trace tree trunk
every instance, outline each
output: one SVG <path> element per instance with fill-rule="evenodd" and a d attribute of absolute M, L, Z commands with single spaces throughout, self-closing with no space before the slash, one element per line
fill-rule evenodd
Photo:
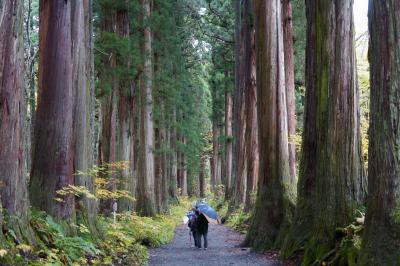
<path fill-rule="evenodd" d="M 154 168 L 154 157 L 153 153 L 154 145 L 154 131 L 152 114 L 153 110 L 152 81 L 153 76 L 152 65 L 152 33 L 149 24 L 149 20 L 151 15 L 150 0 L 141 0 L 141 4 L 143 9 L 144 37 L 142 51 L 144 65 L 143 74 L 141 78 L 141 105 L 140 146 L 140 154 L 138 186 L 137 208 L 139 213 L 146 216 L 154 216 L 156 213 L 155 207 Z"/>
<path fill-rule="evenodd" d="M 134 171 L 135 152 L 134 147 L 135 134 L 134 125 L 134 114 L 136 107 L 134 97 L 135 81 L 131 81 L 119 80 L 118 87 L 117 127 L 116 160 L 119 162 L 125 162 L 127 166 L 119 170 L 119 182 L 118 189 L 128 191 L 131 196 L 135 196 L 136 186 L 136 177 Z M 128 10 L 130 6 L 126 0 L 125 8 L 117 11 L 116 16 L 116 30 L 119 37 L 125 39 L 130 37 L 130 19 Z M 118 212 L 133 211 L 133 201 L 127 198 L 120 198 L 118 201 Z M 117 63 L 119 67 L 130 67 L 132 63 L 126 59 L 122 58 Z"/>
<path fill-rule="evenodd" d="M 182 196 L 187 196 L 188 194 L 188 186 L 187 173 L 187 169 L 185 152 L 182 152 L 181 155 L 181 160 L 182 178 Z M 182 142 L 183 146 L 186 146 L 186 140 L 185 136 L 182 136 Z"/>
<path fill-rule="evenodd" d="M 291 0 L 282 0 L 282 14 L 284 46 L 285 74 L 286 94 L 289 138 L 296 134 L 296 113 L 294 77 L 294 61 L 293 38 L 292 15 L 292 11 Z M 296 148 L 294 143 L 291 140 L 289 143 L 289 160 L 291 179 L 292 184 L 296 185 Z"/>
<path fill-rule="evenodd" d="M 161 200 L 162 192 L 162 162 L 161 145 L 162 145 L 161 141 L 161 137 L 159 125 L 159 121 L 155 120 L 155 123 L 158 124 L 154 129 L 155 133 L 155 152 L 154 157 L 155 179 L 155 193 L 157 212 L 161 213 L 162 205 L 162 198 Z M 159 106 L 159 100 L 155 103 Z"/>
<path fill-rule="evenodd" d="M 112 166 L 117 160 L 116 154 L 117 146 L 117 97 L 118 89 L 116 85 L 116 79 L 113 77 L 112 86 L 112 90 L 109 95 L 104 96 L 101 100 L 101 133 L 99 147 L 99 165 L 104 166 L 110 172 L 103 178 L 107 178 L 108 184 L 107 189 L 113 192 L 116 188 L 116 169 Z M 112 210 L 113 200 L 100 200 L 100 211 L 103 213 L 110 213 Z M 112 54 L 108 67 L 112 69 L 116 67 L 116 62 L 114 57 Z"/>
<path fill-rule="evenodd" d="M 136 155 L 135 146 L 135 110 L 136 106 L 134 97 L 135 81 L 131 80 L 127 81 L 121 75 L 113 74 L 111 78 L 111 91 L 104 94 L 101 99 L 102 119 L 102 126 L 100 144 L 100 164 L 109 168 L 113 172 L 107 175 L 109 183 L 108 190 L 113 190 L 117 189 L 129 192 L 131 196 L 135 196 L 136 189 L 135 168 L 135 159 Z M 104 15 L 102 22 L 101 30 L 106 33 L 115 33 L 118 38 L 125 39 L 130 38 L 130 21 L 127 3 L 117 10 L 104 10 Z M 116 51 L 110 50 L 110 56 L 105 58 L 103 64 L 107 71 L 111 73 L 117 72 L 120 68 L 130 68 L 132 63 L 128 59 L 118 56 Z M 118 198 L 118 211 L 129 211 L 134 209 L 134 205 L 133 201 L 127 198 Z M 108 213 L 112 210 L 114 199 L 102 201 L 101 208 L 103 212 Z M 125 166 L 117 168 L 111 164 L 123 162 Z M 108 82 L 107 80 L 102 82 Z"/>
<path fill-rule="evenodd" d="M 171 151 L 170 154 L 170 170 L 171 168 L 169 187 L 169 194 L 171 198 L 175 199 L 177 196 L 177 151 L 176 153 L 177 147 L 177 140 L 176 119 L 176 110 L 174 109 L 172 117 L 172 122 L 170 138 Z"/>
<path fill-rule="evenodd" d="M 216 116 L 214 112 L 214 114 L 214 120 L 212 124 L 213 140 L 212 162 L 212 170 L 211 183 L 211 187 L 212 191 L 215 191 L 217 184 L 218 186 L 217 181 L 220 177 L 219 176 L 219 169 L 218 165 L 219 161 L 218 159 L 219 149 L 219 132 L 217 122 L 215 116 Z"/>
<path fill-rule="evenodd" d="M 400 107 L 399 103 L 400 87 L 400 45 L 399 41 L 400 29 L 400 6 L 398 1 L 394 0 L 381 1 L 371 0 L 369 4 L 369 15 L 370 49 L 369 53 L 371 85 L 371 111 L 369 135 L 368 188 L 368 194 L 365 231 L 362 247 L 360 265 L 398 265 L 400 261 L 400 161 L 399 155 L 400 145 L 399 121 Z"/>
<path fill-rule="evenodd" d="M 99 141 L 98 164 L 109 169 L 106 170 L 110 173 L 101 177 L 107 178 L 108 184 L 107 190 L 114 191 L 116 188 L 116 169 L 112 166 L 117 160 L 117 147 L 118 125 L 117 121 L 118 103 L 118 78 L 114 75 L 112 75 L 110 83 L 110 92 L 105 93 L 101 99 L 101 131 Z M 101 31 L 109 33 L 115 32 L 116 26 L 116 13 L 112 10 L 104 10 L 104 15 L 101 22 Z M 117 66 L 116 54 L 114 51 L 110 51 L 110 56 L 104 59 L 102 65 L 108 72 L 114 72 Z M 100 211 L 105 214 L 111 213 L 112 211 L 113 200 L 107 199 L 100 199 Z"/>
<path fill-rule="evenodd" d="M 18 0 L 4 0 L 0 5 L 0 119 L 0 186 L 1 207 L 5 209 L 11 219 L 8 225 L 15 233 L 19 241 L 26 239 L 31 243 L 34 243 L 34 236 L 28 221 L 28 200 L 26 172 L 25 149 L 25 135 L 24 137 L 26 104 L 24 97 L 24 70 L 23 66 L 24 62 L 23 45 L 23 1 Z M 1 215 L 0 213 L 1 222 L 4 222 Z M 3 240 L 2 231 L 0 234 Z"/>
<path fill-rule="evenodd" d="M 229 191 L 231 190 L 232 184 L 232 141 L 233 143 L 232 136 L 232 96 L 231 92 L 226 90 L 225 93 L 225 133 L 226 137 L 225 152 L 226 159 L 225 166 L 226 164 L 225 176 L 226 174 L 225 181 L 226 179 L 225 188 L 225 199 L 229 199 Z"/>
<path fill-rule="evenodd" d="M 199 192 L 200 198 L 204 198 L 205 196 L 205 164 L 206 158 L 201 158 L 200 166 L 199 177 Z"/>
<path fill-rule="evenodd" d="M 164 212 L 168 210 L 168 191 L 169 187 L 168 164 L 167 147 L 168 149 L 168 139 L 169 139 L 167 135 L 166 125 L 163 125 L 160 130 L 160 138 L 162 146 L 161 147 L 162 151 L 161 152 L 161 170 L 162 174 L 161 195 L 161 210 Z"/>
<path fill-rule="evenodd" d="M 358 92 L 356 77 L 353 26 L 353 0 L 322 0 L 320 1 L 306 1 L 307 15 L 307 25 L 306 100 L 302 158 L 300 170 L 298 208 L 294 226 L 285 247 L 289 252 L 304 246 L 304 241 L 309 241 L 303 263 L 311 263 L 320 258 L 335 247 L 335 234 L 336 228 L 346 226 L 353 221 L 355 208 L 363 202 L 366 185 L 362 158 L 359 117 Z"/>
<path fill-rule="evenodd" d="M 217 163 L 217 171 L 215 183 L 217 189 L 217 191 L 222 183 L 222 174 L 223 176 L 222 167 L 223 164 L 222 159 L 222 154 L 223 150 L 222 150 L 220 141 L 218 139 L 218 146 Z M 218 135 L 221 136 L 221 128 L 222 127 L 218 126 Z"/>
<path fill-rule="evenodd" d="M 33 206 L 48 213 L 60 221 L 73 221 L 75 214 L 75 202 L 74 195 L 70 194 L 63 196 L 58 195 L 56 191 L 74 184 L 74 154 L 73 133 L 74 125 L 73 121 L 74 95 L 72 80 L 72 64 L 71 15 L 71 2 L 62 0 L 40 0 L 40 50 L 39 55 L 40 59 L 39 72 L 39 98 L 35 128 L 34 155 L 31 174 L 30 192 L 31 202 Z M 63 201 L 55 201 L 55 198 L 61 198 Z"/>
<path fill-rule="evenodd" d="M 243 40 L 242 36 L 243 32 L 242 21 L 243 10 L 241 0 L 237 0 L 235 6 L 236 17 L 235 40 L 235 89 L 233 103 L 233 160 L 232 164 L 233 168 L 232 173 L 232 203 L 236 206 L 243 202 L 245 193 L 244 189 L 245 161 L 245 150 L 244 141 L 246 124 L 244 118 L 245 109 L 244 98 L 244 79 L 243 74 L 245 70 L 243 62 L 244 53 L 243 48 Z"/>
<path fill-rule="evenodd" d="M 249 41 L 250 32 L 249 34 L 250 12 L 247 8 L 249 4 L 248 1 L 241 3 L 240 10 L 241 21 L 240 28 L 240 39 L 239 68 L 240 70 L 238 79 L 239 79 L 238 87 L 236 88 L 234 100 L 237 100 L 233 103 L 234 113 L 233 122 L 236 127 L 234 127 L 234 148 L 233 161 L 234 170 L 233 174 L 234 178 L 234 184 L 233 203 L 237 206 L 245 202 L 247 179 L 247 170 L 246 149 L 245 134 L 247 129 L 246 118 L 246 89 L 248 85 L 248 73 L 251 72 L 249 63 L 249 52 L 246 50 L 249 46 Z"/>
<path fill-rule="evenodd" d="M 176 151 L 175 149 L 177 161 L 177 187 L 180 191 L 179 190 L 179 195 L 183 194 L 182 193 L 182 174 L 181 161 L 182 155 L 179 147 L 180 145 L 180 136 L 181 135 L 177 134 L 177 145 L 178 143 Z"/>
<path fill-rule="evenodd" d="M 258 155 L 257 114 L 257 98 L 256 75 L 256 67 L 255 48 L 254 31 L 252 5 L 252 0 L 247 0 L 244 5 L 244 17 L 243 21 L 244 25 L 244 54 L 245 52 L 244 64 L 246 69 L 245 76 L 245 86 L 246 116 L 245 149 L 246 153 L 247 167 L 245 203 L 245 210 L 250 211 L 252 205 L 251 198 L 252 193 L 255 191 L 259 168 Z"/>
<path fill-rule="evenodd" d="M 91 114 L 94 104 L 93 85 L 94 71 L 92 62 L 93 58 L 92 53 L 92 13 L 91 6 L 92 2 L 88 0 L 72 2 L 71 12 L 72 18 L 72 39 L 74 44 L 73 49 L 73 90 L 75 94 L 74 121 L 75 150 L 74 167 L 74 172 L 88 173 L 93 165 L 92 147 L 93 135 L 91 125 Z M 89 227 L 93 234 L 97 234 L 96 218 L 97 212 L 97 204 L 95 200 L 86 198 L 77 198 L 79 209 L 86 223 Z M 94 176 L 87 175 L 75 175 L 75 185 L 82 186 L 89 190 L 91 193 L 95 193 Z"/>
<path fill-rule="evenodd" d="M 280 241 L 290 219 L 293 206 L 293 188 L 290 184 L 290 177 L 288 143 L 287 114 L 285 82 L 283 44 L 283 34 L 281 20 L 281 0 L 266 1 L 262 0 L 254 0 L 255 25 L 256 33 L 255 32 L 257 63 L 257 98 L 258 102 L 257 109 L 257 114 L 259 125 L 260 170 L 258 186 L 258 192 L 252 221 L 246 239 L 247 244 L 251 245 L 257 250 L 264 250 L 274 247 Z"/>

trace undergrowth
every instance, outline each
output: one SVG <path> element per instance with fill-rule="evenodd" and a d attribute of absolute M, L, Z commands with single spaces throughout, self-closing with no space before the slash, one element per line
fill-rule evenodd
<path fill-rule="evenodd" d="M 239 208 L 232 213 L 229 217 L 227 221 L 227 225 L 244 234 L 246 234 L 250 224 L 251 215 L 250 212 L 245 212 L 243 206 L 239 206 L 241 207 Z"/>
<path fill-rule="evenodd" d="M 73 225 L 76 229 L 76 235 L 72 236 L 67 235 L 63 225 L 55 222 L 51 217 L 42 212 L 32 212 L 30 222 L 35 232 L 38 244 L 34 247 L 29 245 L 17 242 L 12 230 L 3 225 L 3 231 L 5 238 L 0 248 L 0 265 L 26 265 L 37 266 L 90 265 L 145 265 L 148 259 L 148 248 L 155 247 L 168 243 L 172 240 L 175 227 L 182 222 L 182 217 L 190 204 L 188 199 L 180 199 L 180 205 L 172 206 L 168 215 L 162 215 L 152 218 L 138 216 L 134 213 L 128 213 L 118 214 L 115 224 L 112 218 L 100 216 L 99 221 L 103 237 L 102 239 L 94 239 L 87 227 L 82 224 Z"/>
<path fill-rule="evenodd" d="M 335 248 L 324 256 L 321 260 L 314 263 L 315 265 L 319 265 L 318 263 L 329 265 L 345 265 L 354 266 L 358 265 L 358 260 L 361 248 L 362 242 L 362 237 L 364 230 L 364 222 L 365 214 L 363 211 L 359 211 L 359 215 L 362 217 L 355 217 L 354 222 L 343 228 L 336 228 L 336 237 L 337 243 Z"/>
<path fill-rule="evenodd" d="M 246 234 L 250 223 L 251 212 L 245 212 L 243 204 L 233 210 L 229 211 L 229 203 L 225 200 L 224 196 L 211 196 L 207 199 L 211 206 L 213 206 L 218 213 L 224 223 L 230 227 L 242 233 Z"/>

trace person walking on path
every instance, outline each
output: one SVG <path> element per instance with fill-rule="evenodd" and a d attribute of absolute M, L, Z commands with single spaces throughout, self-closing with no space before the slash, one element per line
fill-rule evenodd
<path fill-rule="evenodd" d="M 204 240 L 204 249 L 207 250 L 208 246 L 207 236 L 208 232 L 208 221 L 204 215 L 198 210 L 196 210 L 195 213 L 197 217 L 196 222 L 196 238 L 197 242 L 196 243 L 196 247 L 201 248 L 202 236 Z"/>
<path fill-rule="evenodd" d="M 198 217 L 195 212 L 195 211 L 194 207 L 188 214 L 187 216 L 189 217 L 188 226 L 190 228 L 190 232 L 189 234 L 193 236 L 194 246 L 197 247 L 197 227 L 197 219 Z"/>

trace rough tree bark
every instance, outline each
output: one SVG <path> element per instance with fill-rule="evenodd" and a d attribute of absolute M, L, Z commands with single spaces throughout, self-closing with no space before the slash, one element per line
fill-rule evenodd
<path fill-rule="evenodd" d="M 154 163 L 155 171 L 155 199 L 157 211 L 158 212 L 160 213 L 162 208 L 162 198 L 161 200 L 162 192 L 162 178 L 163 174 L 162 169 L 162 159 L 161 144 L 162 146 L 160 128 L 158 119 L 154 121 L 156 125 L 154 129 L 155 145 Z M 160 103 L 158 99 L 156 99 L 156 104 L 158 107 Z"/>
<path fill-rule="evenodd" d="M 225 188 L 225 199 L 229 199 L 229 191 L 231 190 L 232 182 L 232 136 L 232 93 L 226 89 L 225 94 L 225 133 L 226 137 L 225 150 L 225 157 L 226 155 L 225 162 L 226 167 L 225 172 L 225 181 L 226 179 Z"/>
<path fill-rule="evenodd" d="M 177 195 L 177 151 L 176 153 L 177 147 L 177 139 L 176 118 L 176 110 L 174 109 L 172 116 L 172 125 L 170 129 L 171 132 L 170 137 L 170 145 L 171 149 L 170 156 L 170 172 L 169 191 L 169 195 L 172 199 L 176 199 Z"/>
<path fill-rule="evenodd" d="M 140 159 L 139 167 L 137 207 L 139 213 L 146 216 L 152 216 L 156 215 L 154 184 L 154 157 L 153 153 L 154 145 L 154 131 L 152 113 L 153 106 L 152 103 L 153 99 L 152 92 L 152 80 L 153 76 L 152 65 L 152 32 L 148 21 L 151 15 L 150 0 L 141 0 L 141 4 L 143 9 L 143 19 L 144 27 L 143 31 L 144 37 L 142 51 L 144 65 L 143 72 L 141 79 L 141 103 L 140 110 L 141 114 L 140 125 L 140 149 L 139 153 Z"/>
<path fill-rule="evenodd" d="M 287 108 L 288 122 L 288 129 L 289 137 L 296 135 L 296 124 L 295 95 L 294 72 L 294 61 L 293 38 L 292 15 L 292 11 L 291 0 L 282 0 L 282 15 L 284 46 L 285 73 L 286 93 Z M 296 184 L 296 148 L 294 143 L 291 140 L 289 143 L 289 163 L 290 167 L 291 179 L 292 184 Z"/>
<path fill-rule="evenodd" d="M 182 178 L 182 193 L 181 191 L 182 196 L 187 196 L 188 194 L 188 186 L 187 173 L 187 169 L 185 152 L 182 152 L 181 155 L 181 160 Z M 182 139 L 182 145 L 185 146 L 186 146 L 186 140 L 185 136 L 182 136 L 181 141 Z"/>
<path fill-rule="evenodd" d="M 200 165 L 199 178 L 199 194 L 200 198 L 204 198 L 205 196 L 205 166 L 207 158 L 204 155 L 201 159 Z"/>
<path fill-rule="evenodd" d="M 180 134 L 177 134 L 177 149 L 175 150 L 176 154 L 177 162 L 177 187 L 180 191 L 179 190 L 181 196 L 182 193 L 182 174 L 181 157 L 182 159 L 181 145 L 180 138 L 181 140 Z"/>
<path fill-rule="evenodd" d="M 226 185 L 227 181 L 226 180 L 226 156 L 225 143 L 224 141 L 220 141 L 220 148 L 221 150 L 219 154 L 220 166 L 220 196 L 224 196 L 224 189 Z M 219 128 L 220 136 L 226 137 L 225 130 L 224 120 L 223 119 Z M 225 117 L 225 110 L 223 110 L 222 114 L 221 112 L 221 117 Z M 222 101 L 225 102 L 225 98 L 224 100 L 225 95 L 223 94 L 222 98 L 223 97 Z"/>
<path fill-rule="evenodd" d="M 74 184 L 74 170 L 73 166 L 74 156 L 73 116 L 74 102 L 74 94 L 72 80 L 72 59 L 71 20 L 71 2 L 62 0 L 40 0 L 40 33 L 39 56 L 40 60 L 39 69 L 39 96 L 35 129 L 34 154 L 31 173 L 30 192 L 31 203 L 35 207 L 48 213 L 58 220 L 66 222 L 73 220 L 75 215 L 75 204 L 74 195 L 68 195 L 61 197 L 56 192 L 61 189 Z M 61 202 L 55 201 L 55 198 L 63 198 Z"/>
<path fill-rule="evenodd" d="M 169 192 L 168 194 L 169 187 L 169 183 L 170 177 L 169 179 L 168 162 L 168 157 L 167 150 L 168 146 L 169 138 L 167 135 L 167 131 L 165 123 L 161 128 L 160 131 L 160 139 L 162 144 L 161 147 L 162 151 L 161 152 L 161 170 L 162 174 L 161 195 L 161 210 L 164 212 L 168 210 L 168 200 Z M 165 122 L 165 118 L 163 115 L 163 119 Z M 166 108 L 164 107 L 164 105 L 162 109 Z"/>
<path fill-rule="evenodd" d="M 91 124 L 91 114 L 94 104 L 94 87 L 93 79 L 94 71 L 93 67 L 92 42 L 92 13 L 91 0 L 82 0 L 84 1 L 73 2 L 71 8 L 72 22 L 71 27 L 73 46 L 73 90 L 75 94 L 74 121 L 75 154 L 74 161 L 74 172 L 88 173 L 93 164 L 92 148 L 93 136 Z M 79 209 L 83 217 L 93 234 L 97 234 L 96 218 L 97 212 L 97 204 L 95 200 L 86 198 L 77 198 Z M 87 175 L 75 175 L 75 184 L 86 188 L 92 193 L 94 193 L 94 177 Z"/>
<path fill-rule="evenodd" d="M 217 123 L 218 123 L 215 112 L 214 113 L 214 118 L 212 124 L 212 130 L 213 134 L 212 139 L 213 148 L 212 153 L 212 168 L 211 175 L 212 173 L 211 180 L 211 187 L 214 192 L 218 184 L 217 180 L 220 179 L 220 175 L 219 168 L 218 163 L 219 165 L 219 132 Z M 216 96 L 215 92 L 214 96 Z M 215 87 L 214 90 L 215 91 Z"/>
<path fill-rule="evenodd" d="M 108 168 L 109 173 L 102 177 L 107 178 L 109 183 L 107 189 L 112 191 L 116 189 L 115 177 L 116 169 L 110 166 L 117 161 L 117 138 L 118 126 L 117 122 L 118 102 L 118 79 L 114 74 L 110 80 L 110 87 L 111 91 L 105 93 L 101 98 L 101 129 L 98 148 L 98 164 Z M 112 10 L 106 10 L 103 6 L 103 14 L 101 22 L 101 31 L 109 33 L 115 32 L 116 26 L 116 13 Z M 117 66 L 116 52 L 111 51 L 109 57 L 104 58 L 103 66 L 106 71 L 113 71 Z M 103 201 L 103 198 L 100 202 L 100 211 L 103 213 L 110 213 L 112 210 L 113 201 L 108 199 Z"/>
<path fill-rule="evenodd" d="M 244 200 L 245 190 L 244 192 L 245 178 L 245 142 L 244 143 L 245 135 L 245 130 L 246 126 L 244 116 L 245 111 L 244 92 L 244 79 L 243 75 L 245 71 L 243 60 L 244 55 L 243 46 L 243 40 L 242 36 L 243 32 L 243 26 L 242 22 L 243 10 L 241 0 L 237 0 L 235 3 L 236 20 L 235 31 L 235 88 L 233 100 L 233 165 L 232 176 L 232 202 L 235 207 L 245 201 Z"/>
<path fill-rule="evenodd" d="M 366 183 L 363 167 L 360 132 L 358 94 L 355 63 L 353 16 L 353 0 L 323 0 L 319 1 L 307 0 L 306 5 L 307 15 L 306 100 L 302 158 L 298 191 L 298 207 L 295 222 L 284 248 L 288 254 L 303 246 L 305 241 L 308 242 L 304 260 L 305 264 L 311 263 L 320 258 L 335 247 L 335 234 L 336 228 L 346 226 L 353 220 L 355 208 L 364 201 Z"/>
<path fill-rule="evenodd" d="M 389 0 L 385 1 L 371 0 L 369 4 L 369 16 L 370 50 L 369 54 L 371 85 L 371 111 L 369 135 L 368 186 L 368 194 L 365 231 L 359 265 L 398 265 L 400 261 L 400 160 L 399 156 L 400 144 L 399 122 L 400 110 L 399 98 L 400 90 L 400 5 L 397 0 Z"/>
<path fill-rule="evenodd" d="M 245 93 L 246 109 L 245 113 L 246 119 L 245 144 L 246 146 L 245 150 L 247 171 L 246 180 L 245 210 L 249 212 L 252 206 L 251 197 L 256 188 L 257 179 L 259 168 L 258 141 L 257 109 L 257 98 L 256 75 L 255 41 L 253 20 L 252 1 L 248 0 L 244 4 L 244 15 L 243 19 L 244 35 L 243 37 L 244 41 L 244 63 L 246 70 L 244 74 L 245 84 Z"/>
<path fill-rule="evenodd" d="M 34 237 L 28 221 L 28 201 L 25 153 L 25 138 L 24 133 L 26 104 L 24 98 L 24 88 L 25 90 L 24 78 L 23 23 L 23 0 L 5 0 L 0 3 L 0 117 L 0 187 L 1 207 L 5 209 L 10 216 L 10 220 L 8 225 L 15 233 L 19 241 L 26 239 L 31 243 L 34 243 Z M 1 231 L 0 239 L 3 240 Z"/>
<path fill-rule="evenodd" d="M 116 169 L 110 165 L 117 162 L 116 154 L 117 144 L 117 89 L 115 83 L 115 77 L 112 82 L 112 90 L 109 94 L 104 96 L 101 100 L 101 131 L 100 135 L 98 148 L 99 150 L 98 155 L 98 159 L 99 165 L 103 166 L 107 168 L 109 172 L 104 178 L 107 178 L 109 183 L 107 189 L 111 191 L 116 189 L 115 177 Z M 100 211 L 103 213 L 108 213 L 112 211 L 112 206 L 113 202 L 109 200 L 100 200 Z M 115 68 L 115 58 L 111 55 L 110 60 L 108 67 Z"/>
<path fill-rule="evenodd" d="M 134 96 L 135 80 L 129 80 L 117 74 L 113 74 L 110 82 L 111 91 L 103 94 L 101 101 L 101 111 L 102 116 L 101 125 L 101 134 L 99 146 L 99 164 L 108 167 L 111 173 L 107 175 L 110 183 L 108 189 L 113 190 L 118 189 L 128 191 L 133 197 L 136 191 L 135 166 L 136 155 L 135 148 L 135 110 L 136 106 Z M 121 6 L 118 10 L 103 10 L 101 29 L 103 32 L 114 33 L 120 38 L 125 40 L 130 37 L 130 22 L 127 2 L 125 6 Z M 117 51 L 111 51 L 110 56 L 105 58 L 103 65 L 110 73 L 117 72 L 116 69 L 132 67 L 129 59 L 118 55 Z M 118 201 L 118 211 L 128 211 L 134 209 L 134 205 L 131 199 L 121 198 Z M 106 200 L 101 203 L 101 210 L 106 213 L 112 211 L 113 200 Z M 111 165 L 116 162 L 124 162 L 125 167 L 118 169 Z"/>
<path fill-rule="evenodd" d="M 290 177 L 288 143 L 287 114 L 285 82 L 283 44 L 283 35 L 281 19 L 281 0 L 266 1 L 262 0 L 254 0 L 256 53 L 257 63 L 257 111 L 259 131 L 260 167 L 258 186 L 258 192 L 252 221 L 246 239 L 246 243 L 251 245 L 257 250 L 263 250 L 274 247 L 280 241 L 292 214 L 294 189 L 290 184 Z"/>
<path fill-rule="evenodd" d="M 156 106 L 159 106 L 162 111 L 159 112 L 155 121 L 155 151 L 154 155 L 155 177 L 155 188 L 156 206 L 159 213 L 161 213 L 167 210 L 168 202 L 168 178 L 167 171 L 166 144 L 166 133 L 164 115 L 163 116 L 164 105 L 161 97 L 155 97 Z"/>
<path fill-rule="evenodd" d="M 134 121 L 136 107 L 134 97 L 135 81 L 123 79 L 118 82 L 117 132 L 116 155 L 116 160 L 119 162 L 126 162 L 127 166 L 119 171 L 119 180 L 118 189 L 124 190 L 129 192 L 131 196 L 135 196 L 136 186 L 136 178 L 134 171 L 135 152 L 134 147 L 135 134 Z M 130 5 L 126 1 L 124 9 L 119 9 L 116 14 L 116 30 L 119 37 L 126 39 L 130 37 L 130 19 L 128 10 Z M 126 198 L 120 198 L 118 201 L 118 210 L 122 212 L 127 211 L 132 211 L 134 206 L 133 201 Z M 120 58 L 117 63 L 119 67 L 130 67 L 132 63 L 128 59 Z"/>

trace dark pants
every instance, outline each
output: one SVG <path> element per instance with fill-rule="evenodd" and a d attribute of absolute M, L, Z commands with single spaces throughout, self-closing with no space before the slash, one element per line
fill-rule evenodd
<path fill-rule="evenodd" d="M 193 237 L 194 245 L 197 246 L 197 240 L 196 242 L 197 237 L 196 239 L 197 235 L 196 237 L 196 231 L 194 230 L 192 230 L 191 233 Z"/>
<path fill-rule="evenodd" d="M 201 248 L 201 239 L 203 236 L 204 240 L 204 248 L 207 248 L 208 246 L 207 236 L 207 232 L 198 232 L 197 231 L 195 240 L 196 246 L 196 247 Z"/>

